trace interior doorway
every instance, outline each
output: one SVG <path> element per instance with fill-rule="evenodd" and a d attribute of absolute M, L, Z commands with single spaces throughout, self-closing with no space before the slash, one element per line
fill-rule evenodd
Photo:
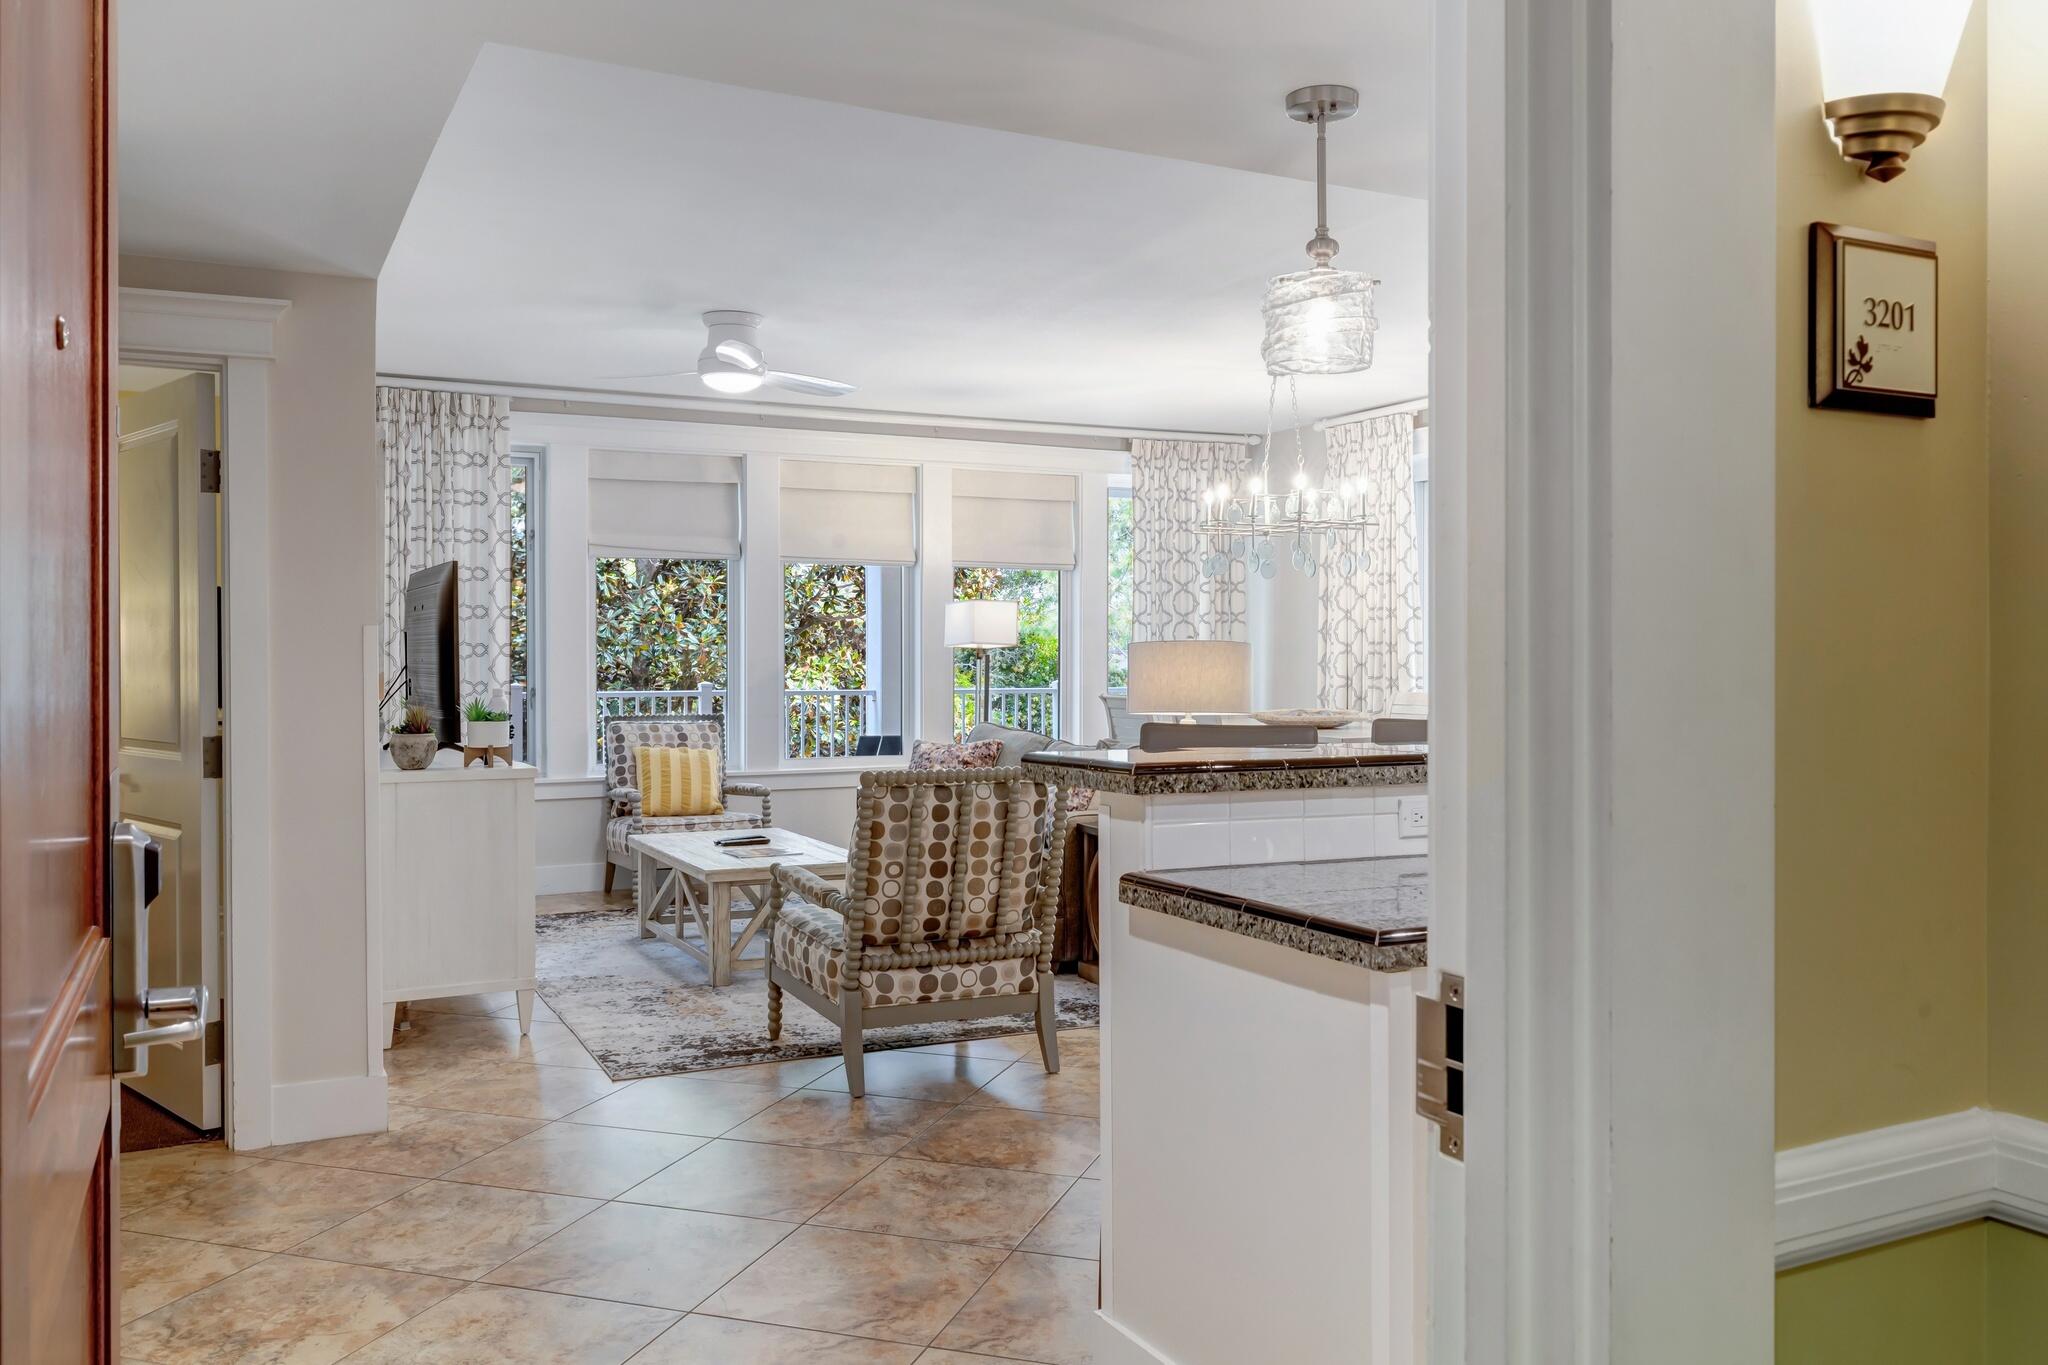
<path fill-rule="evenodd" d="M 210 1002 L 203 1041 L 147 1050 L 144 1071 L 122 1081 L 122 1150 L 132 1151 L 218 1136 L 223 1128 L 224 1068 L 222 1017 L 225 972 L 222 633 L 225 580 L 222 534 L 220 375 L 210 370 L 124 362 L 118 372 L 119 437 L 116 451 L 118 678 L 116 694 L 118 817 L 144 828 L 162 849 L 162 887 L 146 921 L 147 980 L 158 985 L 203 983 Z"/>

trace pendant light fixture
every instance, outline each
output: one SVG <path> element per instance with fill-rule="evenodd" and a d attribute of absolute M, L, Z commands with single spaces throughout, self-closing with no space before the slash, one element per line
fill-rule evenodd
<path fill-rule="evenodd" d="M 1315 125 L 1316 136 L 1317 223 L 1314 237 L 1306 245 L 1312 268 L 1271 278 L 1265 296 L 1263 358 L 1270 376 L 1351 374 L 1371 368 L 1376 321 L 1371 300 L 1377 280 L 1363 273 L 1336 269 L 1330 263 L 1340 248 L 1328 229 L 1326 144 L 1328 123 L 1350 117 L 1359 108 L 1358 90 L 1342 85 L 1317 85 L 1298 89 L 1287 95 L 1286 106 L 1290 118 Z"/>

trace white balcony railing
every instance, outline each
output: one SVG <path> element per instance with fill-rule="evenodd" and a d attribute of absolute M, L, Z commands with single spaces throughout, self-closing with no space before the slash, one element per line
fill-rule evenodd
<path fill-rule="evenodd" d="M 786 689 L 783 696 L 788 755 L 796 757 L 840 757 L 853 755 L 857 740 L 880 721 L 880 697 L 875 689 Z M 725 715 L 726 690 L 707 686 L 692 689 L 602 690 L 596 693 L 598 720 L 597 754 L 601 766 L 604 721 L 614 717 L 711 714 Z M 1002 687 L 991 689 L 990 717 L 995 723 L 1045 734 L 1057 732 L 1058 684 L 1044 687 Z M 976 721 L 972 687 L 955 688 L 953 707 L 955 734 L 964 734 Z"/>

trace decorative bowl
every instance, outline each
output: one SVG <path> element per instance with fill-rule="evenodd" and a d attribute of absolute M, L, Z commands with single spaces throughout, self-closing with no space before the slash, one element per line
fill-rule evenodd
<path fill-rule="evenodd" d="M 1252 713 L 1255 720 L 1268 725 L 1305 725 L 1321 730 L 1335 729 L 1362 722 L 1367 719 L 1366 713 L 1354 710 L 1322 708 L 1296 708 L 1290 709 L 1259 711 Z"/>

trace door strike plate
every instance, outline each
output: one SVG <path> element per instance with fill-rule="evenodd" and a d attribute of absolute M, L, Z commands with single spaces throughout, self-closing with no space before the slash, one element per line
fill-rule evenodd
<path fill-rule="evenodd" d="M 1464 1026 L 1465 984 L 1461 975 L 1441 974 L 1438 998 L 1417 997 L 1417 1112 L 1439 1127 L 1439 1151 L 1444 1155 L 1462 1162 L 1464 1154 Z"/>

